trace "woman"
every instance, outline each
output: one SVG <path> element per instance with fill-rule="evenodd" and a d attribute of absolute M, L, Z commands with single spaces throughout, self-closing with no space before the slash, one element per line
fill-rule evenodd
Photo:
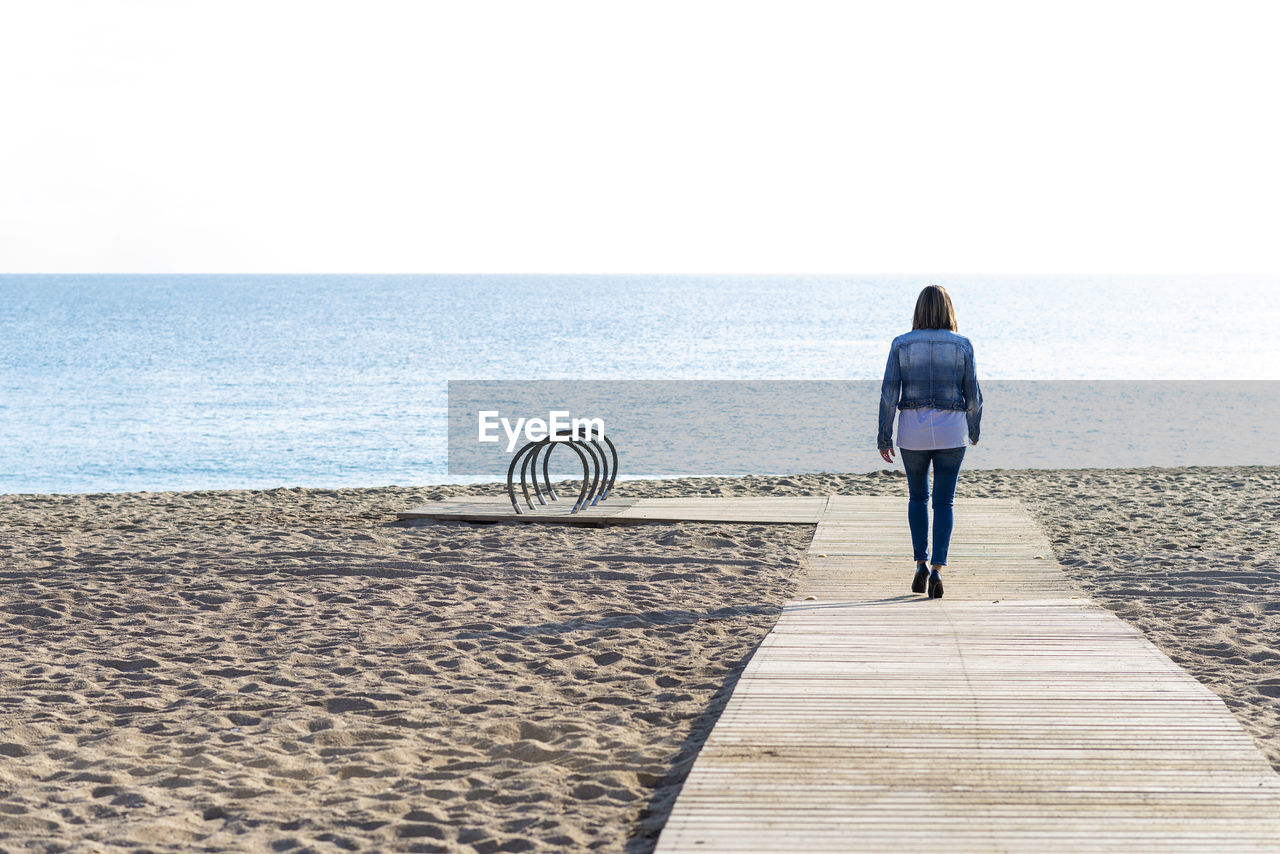
<path fill-rule="evenodd" d="M 974 445 L 978 444 L 982 399 L 976 376 L 972 345 L 967 338 L 956 333 L 957 325 L 951 297 L 942 286 L 926 286 L 917 298 L 912 331 L 893 339 L 883 380 L 877 443 L 883 460 L 894 463 L 892 434 L 895 409 L 900 411 L 897 442 L 907 476 L 909 493 L 908 516 L 916 565 L 912 593 L 927 592 L 928 598 L 939 598 L 944 594 L 940 570 L 945 565 L 953 523 L 953 498 L 967 438 Z M 931 561 L 928 549 L 928 470 L 932 462 L 933 551 Z"/>

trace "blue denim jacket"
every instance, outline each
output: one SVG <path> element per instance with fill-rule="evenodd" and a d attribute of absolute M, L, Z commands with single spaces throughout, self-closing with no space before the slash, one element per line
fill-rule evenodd
<path fill-rule="evenodd" d="M 892 342 L 883 380 L 880 406 L 877 445 L 879 449 L 891 448 L 895 413 L 899 409 L 930 408 L 965 411 L 970 441 L 977 441 L 979 437 L 982 397 L 976 377 L 973 349 L 969 339 L 949 330 L 933 329 L 917 329 L 899 336 Z"/>

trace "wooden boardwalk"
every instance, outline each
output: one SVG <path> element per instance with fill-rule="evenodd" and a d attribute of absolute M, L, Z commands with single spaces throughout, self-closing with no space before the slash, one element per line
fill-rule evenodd
<path fill-rule="evenodd" d="M 615 500 L 573 518 L 545 510 L 517 518 L 505 497 L 438 502 L 400 514 L 404 518 L 603 524 L 685 521 L 817 524 L 800 590 L 751 659 L 691 771 L 658 842 L 657 854 L 693 852 L 1044 852 L 1280 851 L 1280 780 L 1222 702 L 1130 627 L 1074 587 L 1056 562 L 1042 533 L 1017 500 L 960 501 L 941 601 L 908 592 L 913 569 L 904 498 L 825 497 Z"/>
<path fill-rule="evenodd" d="M 910 594 L 910 545 L 903 499 L 831 497 L 816 531 L 800 593 L 755 653 L 685 783 L 658 843 L 657 852 L 978 851 L 1280 851 L 1280 780 L 1221 701 L 1121 620 L 1089 601 L 1061 572 L 1038 528 L 1017 502 L 965 500 L 959 504 L 943 600 Z"/>

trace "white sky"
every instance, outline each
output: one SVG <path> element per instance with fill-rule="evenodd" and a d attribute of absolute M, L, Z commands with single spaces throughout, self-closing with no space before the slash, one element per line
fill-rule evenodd
<path fill-rule="evenodd" d="M 1269 2 L 903 2 L 533 2 L 322 0 L 0 0 L 0 272 L 1230 272 L 1280 273 L 1280 53 L 1275 47 L 1280 4 Z"/>

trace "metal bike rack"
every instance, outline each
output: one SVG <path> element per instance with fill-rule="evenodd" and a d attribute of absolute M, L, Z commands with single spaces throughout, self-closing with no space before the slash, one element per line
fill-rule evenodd
<path fill-rule="evenodd" d="M 593 506 L 608 497 L 616 481 L 618 469 L 618 455 L 616 447 L 608 436 L 591 432 L 584 427 L 556 432 L 540 440 L 527 443 L 518 450 L 510 462 L 507 475 L 507 492 L 516 514 L 524 514 L 515 486 L 516 471 L 519 470 L 520 493 L 524 504 L 530 511 L 560 500 L 551 483 L 549 465 L 552 450 L 559 445 L 565 445 L 576 454 L 583 467 L 583 485 L 569 513 L 575 514 L 584 507 Z M 540 456 L 542 465 L 542 487 L 538 482 L 538 466 Z"/>

